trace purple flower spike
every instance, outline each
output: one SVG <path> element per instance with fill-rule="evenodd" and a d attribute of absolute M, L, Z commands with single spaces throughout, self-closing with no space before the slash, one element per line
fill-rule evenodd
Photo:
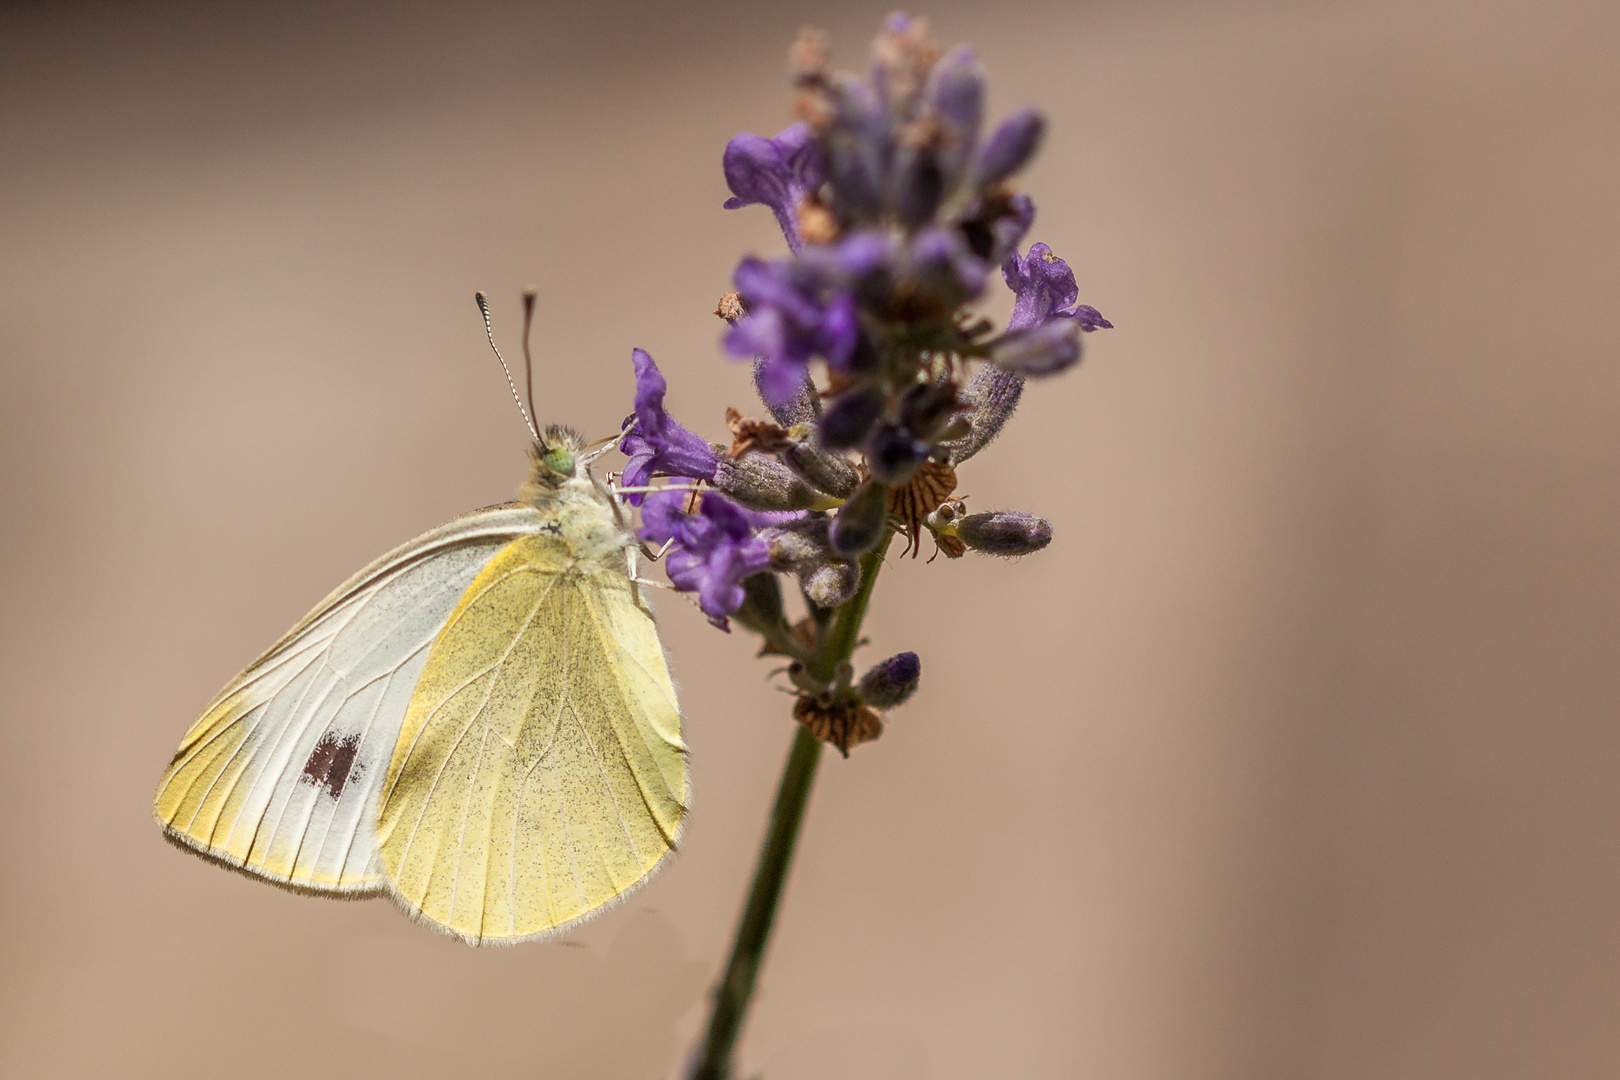
<path fill-rule="evenodd" d="M 820 187 L 822 182 L 820 151 L 809 129 L 803 124 L 795 124 L 771 139 L 747 133 L 737 135 L 727 144 L 723 157 L 724 175 L 734 196 L 724 203 L 726 210 L 761 204 L 772 208 L 791 250 L 798 251 L 803 243 L 797 224 L 797 208 L 806 195 Z"/>
<path fill-rule="evenodd" d="M 619 449 L 631 458 L 623 471 L 622 482 L 625 487 L 645 486 L 655 473 L 704 480 L 712 480 L 717 470 L 717 455 L 710 445 L 670 416 L 663 406 L 667 384 L 652 357 L 638 347 L 632 354 L 636 377 L 634 412 L 635 427 L 622 437 Z M 633 504 L 642 503 L 642 495 L 632 494 L 625 497 Z"/>
<path fill-rule="evenodd" d="M 765 364 L 758 373 L 758 384 L 768 404 L 786 402 L 798 391 L 811 357 L 822 355 L 834 369 L 843 369 L 853 354 L 860 333 L 854 298 L 846 289 L 822 287 L 814 278 L 790 262 L 767 262 L 750 257 L 739 264 L 733 279 L 750 313 L 730 330 L 725 339 L 725 349 L 735 357 L 764 357 Z"/>
<path fill-rule="evenodd" d="M 768 568 L 770 561 L 768 542 L 754 535 L 755 516 L 710 491 L 701 495 L 697 514 L 687 514 L 683 508 L 690 493 L 673 491 L 649 496 L 642 511 L 643 526 L 638 535 L 653 544 L 675 543 L 666 558 L 667 575 L 678 590 L 698 593 L 699 606 L 715 626 L 727 629 L 727 617 L 744 604 L 743 579 Z"/>
<path fill-rule="evenodd" d="M 1008 331 L 1032 329 L 1054 319 L 1072 319 L 1084 331 L 1113 327 L 1094 307 L 1077 304 L 1078 288 L 1072 271 L 1065 261 L 1055 256 L 1045 243 L 1034 243 L 1024 259 L 1012 253 L 1003 265 L 1004 280 L 1015 293 L 1014 309 L 1008 324 Z"/>

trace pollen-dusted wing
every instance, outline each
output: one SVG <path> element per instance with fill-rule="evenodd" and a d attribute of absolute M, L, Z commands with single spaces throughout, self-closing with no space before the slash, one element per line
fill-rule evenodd
<path fill-rule="evenodd" d="M 592 911 L 640 882 L 672 848 L 685 809 L 686 771 L 678 708 L 649 613 L 623 570 L 571 558 L 549 518 L 530 506 L 507 506 L 468 514 L 394 550 L 345 583 L 224 690 L 191 728 L 159 785 L 154 813 L 170 838 L 208 857 L 297 890 L 345 894 L 390 893 L 413 913 L 472 943 L 510 941 L 546 934 Z"/>

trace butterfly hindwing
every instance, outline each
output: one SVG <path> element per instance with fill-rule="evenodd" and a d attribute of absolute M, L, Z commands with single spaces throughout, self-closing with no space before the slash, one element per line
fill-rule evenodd
<path fill-rule="evenodd" d="M 590 913 L 642 881 L 673 847 L 686 806 L 686 765 L 674 692 L 650 616 L 622 567 L 575 559 L 562 541 L 543 535 L 517 538 L 487 563 L 451 613 L 422 671 L 388 770 L 377 844 L 393 893 L 409 910 L 473 943 L 515 941 L 547 934 Z"/>
<path fill-rule="evenodd" d="M 543 518 L 530 507 L 502 507 L 473 513 L 434 530 L 379 559 L 342 586 L 223 691 L 190 730 L 160 783 L 153 811 L 169 837 L 205 855 L 287 886 L 323 892 L 360 893 L 379 891 L 385 883 L 375 856 L 375 824 L 381 789 L 404 717 L 432 644 L 459 598 L 487 563 L 515 537 L 542 528 Z"/>

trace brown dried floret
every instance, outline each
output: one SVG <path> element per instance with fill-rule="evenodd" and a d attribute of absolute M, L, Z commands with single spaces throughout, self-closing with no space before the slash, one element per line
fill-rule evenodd
<path fill-rule="evenodd" d="M 843 698 L 836 698 L 825 704 L 813 697 L 800 696 L 794 708 L 794 717 L 808 728 L 819 740 L 835 745 L 846 758 L 850 747 L 877 739 L 882 733 L 883 723 L 874 711 L 860 702 Z"/>
<path fill-rule="evenodd" d="M 726 453 L 729 458 L 736 460 L 752 450 L 772 454 L 789 445 L 791 441 L 786 430 L 774 422 L 757 420 L 746 417 L 733 407 L 728 407 L 726 411 L 726 423 L 734 438 L 733 443 Z"/>
<path fill-rule="evenodd" d="M 909 551 L 914 559 L 921 549 L 921 534 L 926 518 L 949 498 L 955 490 L 957 481 L 955 471 L 950 465 L 931 461 L 925 463 L 913 477 L 904 484 L 888 489 L 888 510 L 904 522 L 908 544 L 902 556 Z"/>
<path fill-rule="evenodd" d="M 728 322 L 734 324 L 746 314 L 746 310 L 738 293 L 734 291 L 725 294 L 719 299 L 715 313 L 719 317 Z"/>

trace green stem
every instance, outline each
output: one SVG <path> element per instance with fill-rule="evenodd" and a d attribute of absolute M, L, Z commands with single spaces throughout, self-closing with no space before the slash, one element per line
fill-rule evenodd
<path fill-rule="evenodd" d="M 725 972 L 717 988 L 706 1034 L 694 1060 L 689 1080 L 731 1080 L 733 1055 L 752 997 L 784 888 L 823 745 L 803 724 L 798 726 L 780 779 L 749 893 L 736 932 Z M 855 596 L 841 608 L 808 666 L 815 677 L 830 683 L 839 663 L 848 660 L 855 647 L 874 584 L 892 535 L 887 533 L 877 547 L 861 559 L 861 583 Z"/>

